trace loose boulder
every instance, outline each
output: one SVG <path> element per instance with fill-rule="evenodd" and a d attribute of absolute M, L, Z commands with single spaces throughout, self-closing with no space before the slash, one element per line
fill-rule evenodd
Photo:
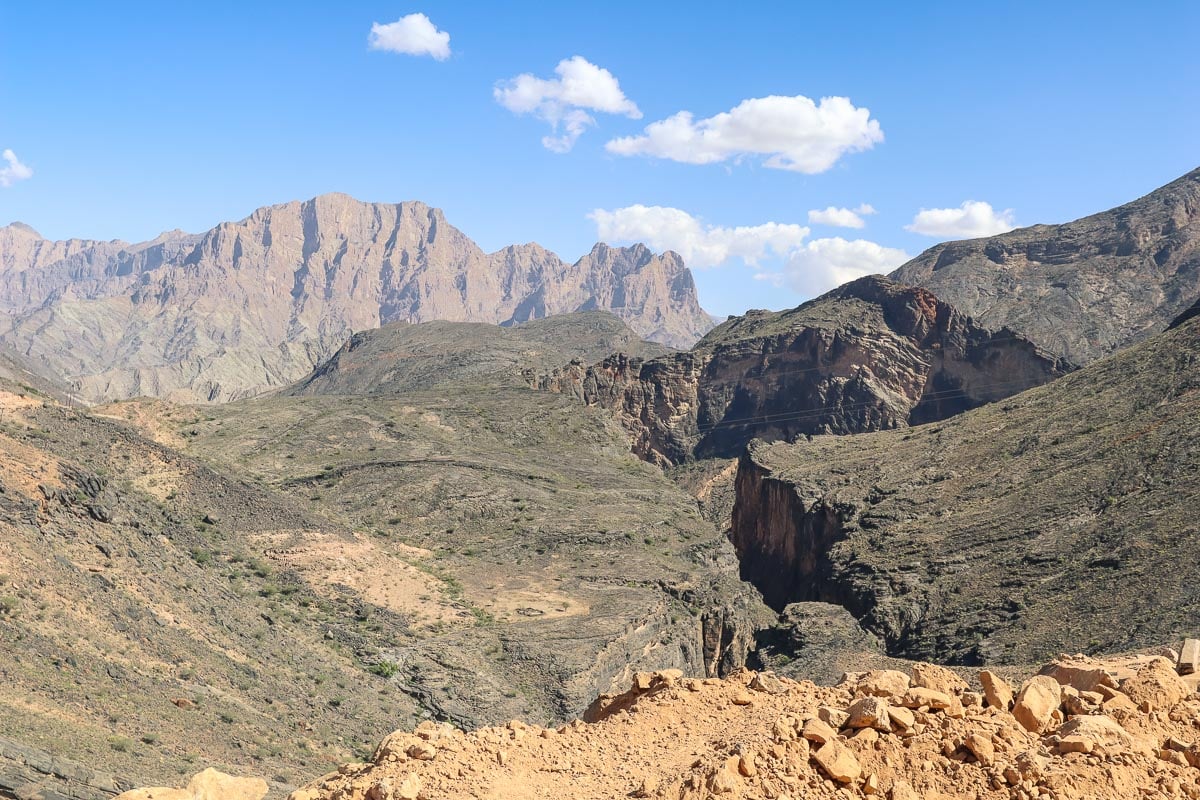
<path fill-rule="evenodd" d="M 176 789 L 163 787 L 151 787 L 132 790 L 119 795 L 114 800 L 261 800 L 267 793 L 269 788 L 266 782 L 260 778 L 239 778 L 208 768 L 194 776 L 185 789 Z"/>
<path fill-rule="evenodd" d="M 1045 732 L 1050 725 L 1055 711 L 1057 711 L 1062 701 L 1061 686 L 1054 678 L 1044 675 L 1039 675 L 1025 682 L 1016 696 L 1012 714 L 1026 730 L 1036 733 Z"/>
<path fill-rule="evenodd" d="M 1124 681 L 1121 687 L 1122 691 L 1138 706 L 1151 710 L 1169 710 L 1191 694 L 1191 688 L 1176 674 L 1175 666 L 1165 659 L 1160 657 L 1153 659 L 1140 669 L 1135 676 Z"/>

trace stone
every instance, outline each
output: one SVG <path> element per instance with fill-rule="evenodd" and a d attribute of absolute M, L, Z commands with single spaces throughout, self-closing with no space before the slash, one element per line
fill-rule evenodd
<path fill-rule="evenodd" d="M 408 756 L 415 760 L 430 761 L 435 759 L 437 755 L 437 748 L 433 745 L 425 741 L 421 741 L 410 746 L 406 751 Z"/>
<path fill-rule="evenodd" d="M 923 663 L 913 665 L 911 684 L 916 687 L 921 687 L 949 695 L 957 695 L 969 689 L 969 685 L 953 671 L 945 667 Z"/>
<path fill-rule="evenodd" d="M 415 773 L 408 773 L 402 780 L 399 785 L 395 790 L 396 797 L 400 800 L 417 800 L 420 796 L 423 785 L 420 777 Z"/>
<path fill-rule="evenodd" d="M 1011 707 L 1014 697 L 1014 693 L 1010 684 L 1005 680 L 991 671 L 984 670 L 979 672 L 979 679 L 987 705 L 1002 711 L 1008 711 Z"/>
<path fill-rule="evenodd" d="M 995 753 L 994 745 L 990 739 L 979 733 L 972 733 L 964 740 L 964 747 L 973 754 L 978 762 L 984 766 L 990 766 L 994 763 Z"/>
<path fill-rule="evenodd" d="M 1076 735 L 1062 737 L 1056 747 L 1060 753 L 1090 753 L 1094 748 L 1094 743 L 1087 737 Z"/>
<path fill-rule="evenodd" d="M 1016 696 L 1012 711 L 1013 715 L 1026 730 L 1036 733 L 1042 733 L 1049 727 L 1054 711 L 1058 710 L 1061 700 L 1061 684 L 1051 676 L 1039 675 L 1025 682 Z"/>
<path fill-rule="evenodd" d="M 1174 665 L 1159 656 L 1152 659 L 1132 677 L 1125 680 L 1121 685 L 1121 689 L 1135 704 L 1148 710 L 1169 710 L 1193 692 L 1180 678 Z"/>
<path fill-rule="evenodd" d="M 260 778 L 244 778 L 236 777 L 208 768 L 195 775 L 184 790 L 164 787 L 151 787 L 131 790 L 118 795 L 116 800 L 261 800 L 267 793 L 269 788 L 266 782 Z"/>
<path fill-rule="evenodd" d="M 1177 672 L 1181 675 L 1189 675 L 1200 671 L 1200 639 L 1186 639 L 1182 645 L 1177 663 Z"/>
<path fill-rule="evenodd" d="M 901 700 L 900 704 L 907 708 L 914 709 L 925 707 L 930 709 L 945 710 L 951 708 L 953 702 L 951 696 L 945 693 L 927 688 L 914 686 L 909 689 Z"/>
<path fill-rule="evenodd" d="M 1062 740 L 1075 737 L 1088 740 L 1094 746 L 1099 745 L 1124 751 L 1129 751 L 1137 748 L 1137 743 L 1133 736 L 1114 720 L 1105 715 L 1074 716 L 1057 731 Z"/>
<path fill-rule="evenodd" d="M 773 672 L 765 671 L 755 675 L 750 684 L 751 689 L 771 694 L 779 694 L 786 693 L 788 688 Z"/>
<path fill-rule="evenodd" d="M 852 751 L 834 739 L 825 743 L 813 753 L 812 757 L 821 769 L 834 780 L 840 783 L 850 783 L 855 781 L 861 776 L 861 766 Z"/>
<path fill-rule="evenodd" d="M 715 795 L 736 793 L 742 784 L 738 771 L 739 758 L 735 756 L 727 759 L 721 767 L 713 773 L 708 782 L 708 790 Z"/>
<path fill-rule="evenodd" d="M 822 706 L 818 708 L 818 718 L 836 730 L 839 730 L 845 726 L 848 719 L 848 715 L 845 711 L 828 706 Z"/>
<path fill-rule="evenodd" d="M 885 697 L 902 697 L 910 685 L 909 676 L 897 670 L 873 670 L 862 675 L 854 689 L 857 694 L 871 695 Z"/>
<path fill-rule="evenodd" d="M 856 700 L 847 710 L 848 718 L 846 723 L 847 727 L 856 729 L 871 728 L 884 732 L 891 732 L 888 703 L 880 697 L 868 696 Z"/>
<path fill-rule="evenodd" d="M 1080 691 L 1098 691 L 1100 687 L 1116 688 L 1116 682 L 1108 672 L 1103 668 L 1090 663 L 1071 661 L 1059 659 L 1043 667 L 1039 674 L 1050 677 L 1062 685 L 1068 685 Z"/>
<path fill-rule="evenodd" d="M 912 710 L 904 707 L 889 706 L 888 710 L 888 714 L 892 729 L 904 732 L 911 731 L 915 724 L 915 716 Z"/>
<path fill-rule="evenodd" d="M 805 739 L 820 744 L 824 744 L 836 739 L 837 735 L 837 731 L 818 718 L 810 718 L 804 724 L 800 735 Z"/>
<path fill-rule="evenodd" d="M 890 800 L 924 800 L 909 783 L 900 779 L 896 779 L 893 783 L 888 795 Z"/>

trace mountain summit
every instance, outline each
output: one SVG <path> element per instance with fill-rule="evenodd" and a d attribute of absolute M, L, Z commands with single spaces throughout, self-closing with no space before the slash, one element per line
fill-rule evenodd
<path fill-rule="evenodd" d="M 901 282 L 923 286 L 989 328 L 1009 327 L 1056 354 L 1082 365 L 1161 331 L 1200 296 L 1200 168 L 1144 196 L 1123 206 L 1060 225 L 1037 225 L 990 237 L 937 244 L 891 274 Z"/>
<path fill-rule="evenodd" d="M 365 203 L 343 194 L 326 194 L 309 200 L 261 208 L 242 221 L 226 222 L 199 236 L 174 231 L 142 244 L 82 241 L 50 242 L 20 224 L 0 229 L 0 312 L 9 316 L 0 329 L 0 339 L 76 382 L 84 398 L 99 400 L 152 395 L 183 401 L 224 401 L 288 384 L 334 353 L 353 332 L 392 322 L 441 320 L 510 324 L 572 311 L 608 309 L 643 337 L 672 346 L 689 346 L 713 324 L 699 305 L 692 276 L 676 253 L 656 255 L 642 245 L 619 249 L 600 244 L 573 265 L 536 244 L 516 245 L 488 254 L 446 221 L 442 212 L 417 201 L 394 204 Z"/>

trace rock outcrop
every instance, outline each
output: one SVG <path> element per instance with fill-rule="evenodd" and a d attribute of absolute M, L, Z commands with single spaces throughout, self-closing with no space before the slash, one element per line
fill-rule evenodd
<path fill-rule="evenodd" d="M 1196 593 L 1200 547 L 1193 507 L 1200 492 L 1200 444 L 1193 427 L 1200 414 L 1200 319 L 1195 319 L 1047 385 L 933 425 L 847 437 L 821 437 L 796 444 L 754 442 L 739 464 L 731 536 L 741 560 L 742 576 L 755 583 L 775 608 L 803 600 L 842 604 L 894 654 L 957 663 L 1025 663 L 1046 657 L 1079 636 L 1096 652 L 1138 647 L 1187 629 L 1200 611 Z M 1071 586 L 1070 592 L 1047 592 L 1046 586 Z"/>
<path fill-rule="evenodd" d="M 488 255 L 446 221 L 441 211 L 420 203 L 372 204 L 333 194 L 260 209 L 240 222 L 226 222 L 199 236 L 172 232 L 146 243 L 69 241 L 51 243 L 19 223 L 0 229 L 0 312 L 12 318 L 0 325 L 0 340 L 43 361 L 92 401 L 150 395 L 186 401 L 225 401 L 289 384 L 334 353 L 352 333 L 391 322 L 441 320 L 510 324 L 573 311 L 609 310 L 642 336 L 672 346 L 689 346 L 713 324 L 698 304 L 691 275 L 676 253 L 656 255 L 642 245 L 617 249 L 601 244 L 573 265 L 535 244 L 512 246 Z"/>
<path fill-rule="evenodd" d="M 1159 332 L 1200 295 L 1200 172 L 1199 168 L 1137 200 L 1114 209 L 1060 225 L 1036 225 L 992 237 L 937 244 L 891 274 L 896 280 L 926 287 L 984 326 L 1014 329 L 1047 350 L 1082 365 Z"/>
<path fill-rule="evenodd" d="M 368 762 L 348 764 L 293 792 L 289 800 L 503 797 L 525 800 L 568 796 L 590 800 L 627 797 L 696 800 L 715 798 L 815 798 L 876 797 L 891 800 L 1025 800 L 1043 796 L 1067 800 L 1123 800 L 1135 796 L 1200 799 L 1200 747 L 1193 722 L 1200 716 L 1200 698 L 1193 683 L 1185 695 L 1155 712 L 1138 708 L 1123 690 L 1134 678 L 1109 691 L 1109 700 L 1041 675 L 1021 684 L 1019 696 L 1039 695 L 1038 726 L 1023 724 L 1024 708 L 992 704 L 957 675 L 937 666 L 917 664 L 910 671 L 848 673 L 836 687 L 823 687 L 766 673 L 744 672 L 722 681 L 690 679 L 673 670 L 633 675 L 628 692 L 599 697 L 583 720 L 550 729 L 513 720 L 504 726 L 466 732 L 432 722 L 387 736 Z M 1127 674 L 1138 660 L 1093 663 Z M 947 679 L 941 689 L 923 686 L 931 674 Z"/>
<path fill-rule="evenodd" d="M 924 289 L 904 286 L 881 276 L 870 276 L 850 283 L 788 312 L 752 312 L 716 327 L 690 351 L 647 360 L 616 354 L 592 366 L 579 361 L 545 375 L 530 374 L 530 383 L 541 389 L 571 394 L 586 403 L 611 409 L 630 433 L 634 451 L 643 459 L 663 465 L 677 464 L 691 457 L 737 456 L 751 437 L 790 440 L 803 435 L 860 433 L 937 420 L 1041 384 L 1071 370 L 1070 364 L 1045 354 L 1027 340 L 1008 331 L 987 331 Z"/>
<path fill-rule="evenodd" d="M 195 775 L 184 789 L 165 787 L 147 787 L 127 791 L 117 796 L 116 800 L 263 800 L 269 789 L 268 784 L 260 778 L 231 776 L 209 767 Z"/>

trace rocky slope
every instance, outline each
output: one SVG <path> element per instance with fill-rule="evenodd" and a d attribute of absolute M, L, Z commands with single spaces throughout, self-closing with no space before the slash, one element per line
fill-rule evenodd
<path fill-rule="evenodd" d="M 1200 295 L 1200 173 L 1200 168 L 1129 204 L 1062 225 L 1038 225 L 987 238 L 938 244 L 891 274 L 904 283 L 922 285 L 987 327 L 1010 327 L 1050 351 L 1081 365 L 1159 332 Z"/>
<path fill-rule="evenodd" d="M 381 386 L 354 385 L 348 396 L 338 376 L 355 360 L 354 352 L 300 396 L 263 397 L 222 406 L 182 407 L 161 401 L 135 401 L 75 412 L 30 393 L 0 391 L 0 640 L 21 643 L 0 653 L 0 783 L 89 799 L 131 779 L 169 781 L 198 761 L 263 775 L 282 785 L 367 753 L 382 732 L 430 716 L 473 727 L 520 716 L 546 724 L 579 715 L 595 695 L 623 684 L 636 669 L 679 668 L 698 675 L 727 673 L 744 665 L 756 631 L 774 618 L 754 589 L 739 580 L 733 549 L 684 491 L 629 453 L 620 429 L 601 411 L 519 385 L 520 368 L 539 361 L 548 346 L 597 355 L 631 334 L 610 316 L 592 312 L 479 334 L 495 346 L 496 370 L 449 370 L 428 390 L 395 387 L 424 373 L 385 370 Z M 386 365 L 386 344 L 409 347 L 445 323 L 397 327 L 360 346 Z M 82 763 L 57 779 L 38 771 L 65 756 Z M 441 351 L 453 355 L 471 350 L 468 338 Z M 335 733 L 329 724 L 343 715 L 353 719 Z M 110 776 L 97 783 L 88 766 Z"/>
<path fill-rule="evenodd" d="M 752 437 L 789 440 L 802 435 L 859 433 L 937 420 L 1040 384 L 1070 371 L 1070 365 L 1045 353 L 1012 331 L 988 331 L 925 290 L 901 285 L 881 276 L 870 276 L 850 283 L 788 312 L 752 312 L 718 326 L 689 351 L 646 360 L 618 354 L 591 366 L 579 361 L 547 374 L 530 374 L 530 382 L 541 389 L 564 393 L 615 412 L 632 437 L 634 451 L 644 459 L 663 465 L 676 464 L 693 457 L 736 456 Z"/>
<path fill-rule="evenodd" d="M 252 477 L 364 534 L 360 547 L 335 553 L 304 545 L 279 551 L 272 558 L 321 573 L 335 556 L 345 564 L 331 573 L 349 598 L 378 614 L 396 614 L 411 621 L 416 635 L 394 638 L 378 655 L 394 668 L 394 680 L 438 717 L 466 725 L 487 724 L 518 716 L 547 721 L 577 715 L 593 697 L 636 668 L 677 667 L 696 674 L 716 674 L 744 664 L 756 630 L 774 618 L 752 587 L 739 581 L 733 547 L 697 511 L 695 501 L 660 473 L 629 454 L 621 432 L 606 414 L 563 397 L 500 385 L 473 388 L 443 384 L 430 390 L 370 395 L 315 394 L 258 398 L 207 409 L 205 421 L 169 426 L 194 456 Z M 413 565 L 433 578 L 433 586 L 392 584 Z M 439 606 L 439 595 L 452 602 L 448 612 Z M 626 566 L 614 574 L 614 560 Z"/>
<path fill-rule="evenodd" d="M 72 411 L 34 396 L 0 390 L 0 642 L 0 781 L 15 792 L 46 777 L 47 789 L 75 798 L 102 795 L 128 779 L 171 780 L 198 759 L 227 768 L 258 764 L 266 776 L 284 784 L 329 761 L 343 760 L 379 734 L 383 719 L 417 718 L 419 704 L 369 669 L 376 642 L 409 635 L 409 622 L 396 616 L 374 616 L 379 631 L 367 631 L 356 607 L 339 599 L 326 580 L 265 556 L 267 550 L 296 540 L 330 548 L 354 546 L 354 533 L 263 487 L 228 477 L 108 419 Z M 344 727 L 331 727 L 343 714 L 354 718 Z M 69 788 L 56 787 L 50 774 L 69 781 Z"/>
<path fill-rule="evenodd" d="M 1169 638 L 1193 625 L 1200 611 L 1195 585 L 1200 554 L 1194 507 L 1200 492 L 1200 441 L 1193 430 L 1200 415 L 1200 317 L 1039 388 L 933 425 L 850 437 L 824 437 L 796 444 L 752 444 L 738 471 L 732 535 L 744 572 L 777 608 L 794 601 L 822 601 L 844 605 L 895 654 L 960 663 L 1010 663 L 1039 659 L 1077 640 L 1094 652 L 1118 650 Z"/>
<path fill-rule="evenodd" d="M 336 354 L 305 378 L 283 392 L 291 395 L 399 393 L 428 390 L 440 386 L 524 386 L 523 373 L 530 370 L 547 371 L 573 360 L 596 361 L 619 351 L 649 358 L 670 352 L 669 348 L 642 340 L 611 312 L 591 311 L 559 315 L 506 327 L 477 323 L 432 322 L 419 324 L 397 323 L 355 334 Z"/>
<path fill-rule="evenodd" d="M 0 386 L 6 390 L 15 393 L 37 394 L 64 403 L 71 403 L 69 387 L 58 379 L 49 375 L 38 365 L 8 348 L 0 346 Z"/>
<path fill-rule="evenodd" d="M 1173 661 L 1151 655 L 1098 662 L 1074 658 L 1052 662 L 1038 675 L 1016 684 L 993 672 L 978 673 L 978 684 L 941 667 L 917 663 L 907 670 L 848 673 L 838 686 L 825 688 L 764 673 L 742 673 L 725 681 L 688 679 L 673 671 L 638 674 L 627 693 L 599 697 L 583 720 L 554 729 L 512 720 L 508 725 L 467 732 L 429 722 L 385 737 L 368 762 L 344 765 L 291 794 L 290 800 L 485 798 L 606 800 L 627 797 L 697 800 L 704 798 L 886 798 L 890 800 L 1000 800 L 1124 800 L 1134 797 L 1180 800 L 1200 798 L 1200 695 L 1195 674 L 1180 677 Z M 145 793 L 131 793 L 125 800 L 147 800 Z"/>
<path fill-rule="evenodd" d="M 419 203 L 373 204 L 336 194 L 258 209 L 244 220 L 224 223 L 199 236 L 172 232 L 146 243 L 68 241 L 51 243 L 20 223 L 0 229 L 0 312 L 11 317 L 0 326 L 0 339 L 21 353 L 36 356 L 76 385 L 83 396 L 92 401 L 150 395 L 185 401 L 223 401 L 290 384 L 336 351 L 352 333 L 397 321 L 450 320 L 510 324 L 573 311 L 603 309 L 622 317 L 641 337 L 676 346 L 689 346 L 712 325 L 698 305 L 693 278 L 675 253 L 656 255 L 644 247 L 612 248 L 600 244 L 572 266 L 535 244 L 512 246 L 488 255 L 447 222 L 440 211 Z"/>

